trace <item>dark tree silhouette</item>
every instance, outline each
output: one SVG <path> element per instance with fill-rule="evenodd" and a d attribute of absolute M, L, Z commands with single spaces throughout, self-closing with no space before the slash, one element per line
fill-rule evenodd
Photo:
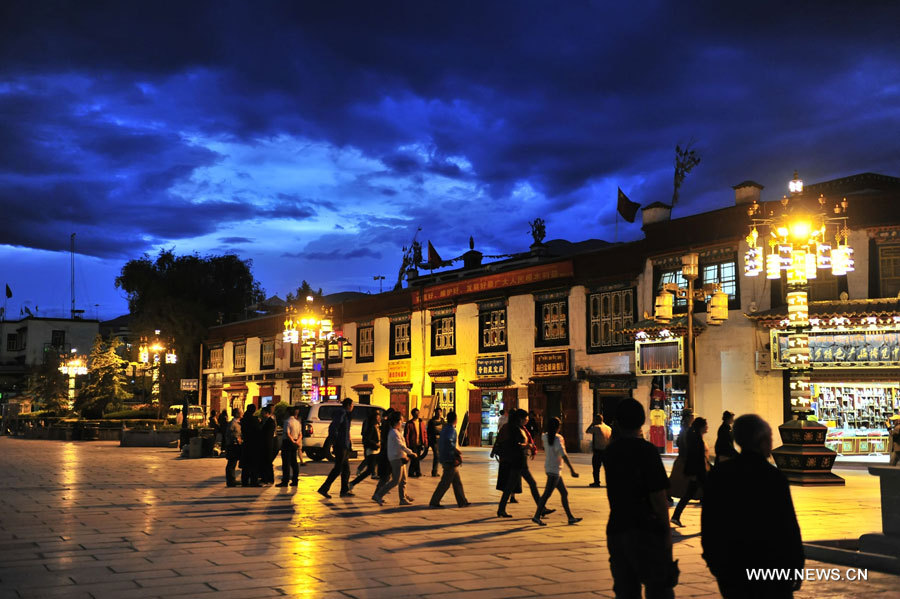
<path fill-rule="evenodd" d="M 688 173 L 700 163 L 701 159 L 696 150 L 691 147 L 693 143 L 692 140 L 682 148 L 680 145 L 676 145 L 675 154 L 674 189 L 673 188 L 672 206 L 674 207 L 679 198 L 679 191 Z"/>

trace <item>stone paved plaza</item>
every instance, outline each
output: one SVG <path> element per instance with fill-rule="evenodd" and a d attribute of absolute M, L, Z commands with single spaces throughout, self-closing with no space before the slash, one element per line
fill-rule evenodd
<path fill-rule="evenodd" d="M 512 597 L 612 597 L 604 530 L 608 511 L 605 489 L 591 489 L 588 456 L 578 455 L 574 461 L 582 478 L 569 480 L 573 510 L 585 520 L 570 527 L 559 512 L 548 517 L 549 526 L 539 529 L 529 521 L 534 506 L 530 500 L 509 507 L 515 518 L 501 521 L 494 517 L 498 495 L 492 488 L 497 469 L 482 449 L 464 451 L 463 479 L 472 508 L 431 510 L 426 505 L 437 478 L 413 479 L 409 491 L 417 504 L 401 509 L 394 494 L 383 509 L 369 500 L 374 482 L 362 483 L 355 498 L 324 500 L 314 492 L 329 466 L 317 463 L 303 469 L 299 488 L 225 488 L 222 459 L 181 460 L 172 449 L 126 449 L 110 443 L 72 443 L 2 438 L 0 442 L 0 509 L 0 598 L 81 597 L 129 599 L 156 597 L 244 598 L 290 596 L 372 599 L 402 597 L 497 599 Z M 850 537 L 881 529 L 876 479 L 861 469 L 845 469 L 846 488 L 793 488 L 805 540 Z M 682 572 L 677 597 L 717 597 L 715 584 L 700 558 L 699 507 L 686 510 L 675 546 Z M 797 597 L 900 597 L 900 578 L 870 571 L 868 582 L 808 582 Z"/>

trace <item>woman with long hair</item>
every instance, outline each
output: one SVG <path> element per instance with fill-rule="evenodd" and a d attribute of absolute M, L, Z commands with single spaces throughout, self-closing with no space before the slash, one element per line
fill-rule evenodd
<path fill-rule="evenodd" d="M 680 516 L 689 502 L 705 484 L 708 467 L 708 449 L 702 436 L 708 431 L 708 424 L 706 418 L 698 417 L 692 423 L 685 442 L 686 450 L 684 472 L 688 480 L 687 489 L 679 501 L 672 515 L 671 521 L 678 526 L 683 526 L 680 520 Z"/>
<path fill-rule="evenodd" d="M 578 474 L 574 470 L 566 452 L 564 438 L 558 433 L 561 423 L 559 419 L 554 417 L 549 420 L 546 432 L 542 435 L 542 439 L 545 453 L 545 471 L 547 480 L 544 492 L 540 499 L 532 521 L 541 526 L 547 525 L 542 519 L 546 504 L 555 489 L 559 490 L 563 507 L 568 517 L 568 524 L 575 524 L 583 519 L 574 516 L 571 511 L 568 500 L 568 493 L 560 472 L 563 461 L 567 465 L 573 478 L 577 478 Z"/>

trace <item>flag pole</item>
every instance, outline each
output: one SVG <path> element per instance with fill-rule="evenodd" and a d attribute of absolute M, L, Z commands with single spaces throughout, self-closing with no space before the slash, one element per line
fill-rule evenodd
<path fill-rule="evenodd" d="M 616 212 L 615 231 L 615 237 L 614 242 L 618 242 L 618 220 L 619 212 L 617 208 Z"/>

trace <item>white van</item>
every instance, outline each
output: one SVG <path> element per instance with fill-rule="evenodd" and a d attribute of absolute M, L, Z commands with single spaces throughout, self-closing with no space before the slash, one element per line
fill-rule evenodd
<path fill-rule="evenodd" d="M 344 409 L 340 402 L 331 401 L 313 404 L 300 404 L 301 410 L 300 414 L 303 425 L 303 434 L 302 443 L 304 453 L 311 459 L 317 461 L 325 459 L 333 460 L 333 455 L 330 446 L 326 446 L 329 427 L 335 415 Z M 354 403 L 351 413 L 351 441 L 356 452 L 362 455 L 362 425 L 372 412 L 383 408 L 365 404 Z"/>

